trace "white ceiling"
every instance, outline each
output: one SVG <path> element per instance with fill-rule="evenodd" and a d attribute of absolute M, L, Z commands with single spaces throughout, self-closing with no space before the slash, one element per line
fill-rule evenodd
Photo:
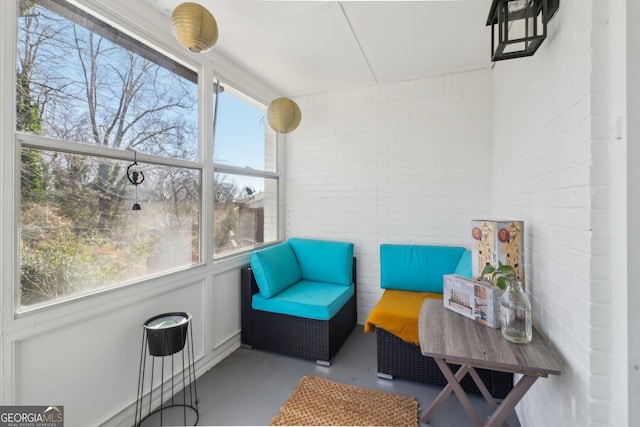
<path fill-rule="evenodd" d="M 253 0 L 195 0 L 211 11 L 219 25 L 219 40 L 212 49 L 264 79 L 270 86 L 288 97 L 411 79 L 445 73 L 490 67 L 490 30 L 485 25 L 491 0 L 361 1 L 275 1 Z M 167 17 L 182 0 L 147 0 L 152 6 L 161 10 Z"/>

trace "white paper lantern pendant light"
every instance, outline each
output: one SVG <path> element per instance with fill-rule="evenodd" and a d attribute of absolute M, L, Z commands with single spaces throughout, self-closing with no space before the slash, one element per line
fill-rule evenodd
<path fill-rule="evenodd" d="M 284 97 L 282 98 L 278 98 L 271 102 L 267 111 L 267 121 L 270 127 L 276 131 L 276 132 L 285 134 L 291 132 L 297 128 L 301 121 L 301 111 L 298 105 L 292 100 Z"/>
<path fill-rule="evenodd" d="M 206 8 L 199 4 L 190 2 L 179 4 L 172 13 L 172 29 L 174 34 L 178 41 L 194 53 L 200 53 L 205 52 L 212 48 L 218 39 L 218 28 L 216 20 L 213 16 Z"/>

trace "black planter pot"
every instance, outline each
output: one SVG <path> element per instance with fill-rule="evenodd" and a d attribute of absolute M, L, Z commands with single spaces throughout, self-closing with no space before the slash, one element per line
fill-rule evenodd
<path fill-rule="evenodd" d="M 152 356 L 166 356 L 174 354 L 182 350 L 187 339 L 187 333 L 191 318 L 190 313 L 180 312 L 173 312 L 159 315 L 149 319 L 143 324 L 146 331 L 148 340 L 149 352 Z"/>

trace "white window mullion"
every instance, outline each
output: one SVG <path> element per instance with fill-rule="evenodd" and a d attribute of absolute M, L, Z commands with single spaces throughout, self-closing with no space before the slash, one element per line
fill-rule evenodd
<path fill-rule="evenodd" d="M 20 277 L 18 236 L 19 224 L 18 208 L 19 204 L 19 179 L 11 179 L 19 176 L 20 162 L 14 137 L 16 117 L 16 105 L 15 84 L 16 68 L 15 51 L 17 30 L 16 15 L 17 5 L 15 1 L 1 1 L 0 6 L 0 24 L 3 34 L 0 40 L 0 102 L 3 108 L 0 108 L 0 184 L 0 264 L 0 279 L 2 284 L 0 291 L 0 311 L 2 326 L 2 340 L 0 344 L 0 358 L 4 361 L 0 365 L 2 380 L 0 384 L 0 401 L 4 404 L 14 404 L 16 397 L 16 356 L 15 345 L 8 337 L 7 327 L 13 324 L 14 310 L 19 301 L 18 290 L 13 284 L 18 282 Z"/>
<path fill-rule="evenodd" d="M 278 173 L 258 170 L 253 169 L 214 163 L 215 172 L 220 173 L 226 173 L 230 174 L 247 176 L 258 177 L 270 178 L 275 179 L 279 179 L 280 175 Z"/>
<path fill-rule="evenodd" d="M 278 188 L 278 236 L 280 240 L 286 240 L 286 162 L 285 143 L 286 135 L 278 134 L 277 139 L 277 149 L 278 153 L 277 166 L 277 170 L 280 178 Z"/>
<path fill-rule="evenodd" d="M 123 150 L 99 146 L 73 142 L 23 133 L 16 133 L 16 138 L 22 147 L 26 147 L 82 155 L 127 161 L 132 161 L 135 153 L 131 150 Z M 203 169 L 203 163 L 173 158 L 156 156 L 137 152 L 135 156 L 139 163 L 143 163 L 193 169 Z"/>
<path fill-rule="evenodd" d="M 202 193 L 203 197 L 202 204 L 201 243 L 202 257 L 201 262 L 208 264 L 213 260 L 214 244 L 214 240 L 212 224 L 214 224 L 214 210 L 212 201 L 214 196 L 213 178 L 214 174 L 213 156 L 215 133 L 214 135 L 215 112 L 215 104 L 217 101 L 215 93 L 215 89 L 217 85 L 217 80 L 211 67 L 204 65 L 201 70 L 199 82 L 199 105 L 200 117 L 199 122 L 201 163 L 205 164 L 202 179 Z"/>

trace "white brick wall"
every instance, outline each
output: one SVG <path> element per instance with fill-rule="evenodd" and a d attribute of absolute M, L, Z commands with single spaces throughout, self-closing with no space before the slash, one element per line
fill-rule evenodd
<path fill-rule="evenodd" d="M 287 140 L 287 236 L 306 236 L 354 241 L 359 262 L 359 322 L 363 322 L 380 295 L 378 245 L 385 242 L 406 242 L 469 245 L 469 219 L 481 216 L 520 218 L 525 221 L 527 286 L 534 308 L 534 325 L 550 340 L 563 362 L 563 374 L 538 381 L 517 408 L 520 421 L 525 426 L 619 426 L 634 425 L 634 405 L 640 393 L 637 364 L 638 340 L 631 342 L 638 315 L 626 308 L 637 306 L 639 293 L 627 283 L 627 231 L 636 232 L 638 198 L 633 185 L 638 163 L 637 156 L 627 161 L 625 136 L 616 142 L 613 123 L 626 117 L 626 76 L 638 89 L 637 78 L 620 71 L 631 60 L 630 71 L 640 68 L 624 50 L 634 39 L 625 30 L 625 2 L 598 0 L 564 0 L 549 27 L 549 36 L 534 57 L 498 62 L 493 70 L 451 74 L 413 81 L 298 98 L 303 112 L 303 124 Z M 637 269 L 637 263 L 629 263 L 629 278 Z M 637 94 L 629 105 L 639 106 Z"/>
<path fill-rule="evenodd" d="M 627 110 L 626 120 L 622 123 L 627 124 L 627 156 L 625 163 L 627 167 L 627 207 L 624 211 L 627 217 L 624 222 L 628 227 L 628 233 L 627 238 L 630 243 L 640 241 L 640 185 L 640 143 L 640 123 L 637 119 L 640 115 L 640 56 L 635 53 L 640 51 L 640 26 L 636 25 L 640 17 L 640 2 L 634 1 L 628 1 L 626 6 L 627 54 Z M 640 351 L 640 335 L 636 333 L 628 333 L 629 359 L 622 367 L 627 376 L 629 383 L 627 394 L 629 398 L 628 405 L 631 420 L 640 420 Z M 628 286 L 627 302 L 629 331 L 636 331 L 631 325 L 640 325 L 640 310 L 630 308 L 640 303 L 640 288 L 637 284 L 637 278 L 640 274 L 640 245 L 636 244 L 629 244 L 627 253 L 628 265 L 626 270 L 628 274 L 627 282 Z"/>
<path fill-rule="evenodd" d="M 303 115 L 300 127 L 286 138 L 287 175 L 286 182 L 287 218 L 286 235 L 354 241 L 358 265 L 358 320 L 361 324 L 381 294 L 379 283 L 379 244 L 388 242 L 460 245 L 470 247 L 470 219 L 489 214 L 491 198 L 491 75 L 489 70 L 446 75 L 355 90 L 343 91 L 297 98 Z"/>
<path fill-rule="evenodd" d="M 612 191 L 616 165 L 612 163 L 612 116 L 619 103 L 615 95 L 624 84 L 611 77 L 617 39 L 608 15 L 612 2 L 600 1 L 564 0 L 549 27 L 549 37 L 534 57 L 498 63 L 494 69 L 494 133 L 493 162 L 496 167 L 493 177 L 493 215 L 525 219 L 527 290 L 532 300 L 535 326 L 552 341 L 564 363 L 562 376 L 539 381 L 525 397 L 517 409 L 521 423 L 528 426 L 568 425 L 583 426 L 627 425 L 612 422 L 612 408 L 620 409 L 612 398 L 615 389 L 612 370 L 617 356 L 612 350 L 616 334 L 613 329 L 612 300 L 617 290 L 626 289 L 626 283 L 612 283 L 612 260 L 614 233 L 624 234 L 624 229 L 612 228 L 613 194 L 624 197 L 618 190 Z"/>

